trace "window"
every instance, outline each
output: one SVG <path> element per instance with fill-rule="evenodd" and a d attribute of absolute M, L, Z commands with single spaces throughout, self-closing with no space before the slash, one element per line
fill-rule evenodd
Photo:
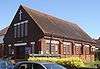
<path fill-rule="evenodd" d="M 11 44 L 9 44 L 8 47 L 9 47 L 8 50 L 9 50 L 9 54 L 12 54 L 11 48 Z"/>
<path fill-rule="evenodd" d="M 25 23 L 25 36 L 27 36 L 27 31 L 28 27 L 27 29 L 27 23 Z"/>
<path fill-rule="evenodd" d="M 19 65 L 18 68 L 19 69 L 33 69 L 32 65 L 34 64 L 31 63 L 23 63 Z"/>
<path fill-rule="evenodd" d="M 42 65 L 34 63 L 33 65 L 33 69 L 45 69 Z"/>
<path fill-rule="evenodd" d="M 95 46 L 91 46 L 91 54 L 94 54 L 95 50 Z"/>
<path fill-rule="evenodd" d="M 72 46 L 71 42 L 63 42 L 63 50 L 64 52 L 62 53 L 67 54 L 71 54 L 71 49 L 72 51 L 71 46 Z"/>
<path fill-rule="evenodd" d="M 58 53 L 59 48 L 58 50 L 58 44 L 55 44 L 55 54 L 59 54 Z"/>
<path fill-rule="evenodd" d="M 65 44 L 63 48 L 64 54 L 66 54 L 66 48 Z"/>
<path fill-rule="evenodd" d="M 17 27 L 18 31 L 17 30 L 18 33 L 18 37 L 20 37 L 20 25 L 17 25 L 18 29 Z"/>
<path fill-rule="evenodd" d="M 90 52 L 90 46 L 88 45 L 84 45 L 85 50 L 84 48 L 84 50 L 85 54 L 89 54 Z"/>
<path fill-rule="evenodd" d="M 55 44 L 51 43 L 51 54 L 55 54 Z"/>
<path fill-rule="evenodd" d="M 50 49 L 49 48 L 50 44 L 48 43 L 46 43 L 46 51 L 45 52 L 46 54 L 50 54 Z"/>
<path fill-rule="evenodd" d="M 82 44 L 75 43 L 74 49 L 74 53 L 75 55 L 79 55 L 83 53 L 82 52 L 81 50 Z"/>
<path fill-rule="evenodd" d="M 17 33 L 17 26 L 15 26 L 14 29 L 14 36 L 16 39 Z"/>
<path fill-rule="evenodd" d="M 21 37 L 25 36 L 24 35 L 24 26 L 25 25 L 21 24 Z"/>
<path fill-rule="evenodd" d="M 63 66 L 56 64 L 42 64 L 48 69 L 68 69 L 63 67 Z"/>
<path fill-rule="evenodd" d="M 45 42 L 46 43 L 46 51 L 45 52 L 46 52 L 46 54 L 58 54 L 59 51 L 58 51 L 59 50 L 58 47 L 59 47 L 59 41 L 53 40 L 51 41 L 51 43 L 50 43 L 50 40 L 47 40 Z M 51 45 L 50 44 L 51 44 Z M 51 47 L 50 47 L 51 46 Z"/>
<path fill-rule="evenodd" d="M 34 55 L 34 44 L 32 44 L 32 52 Z"/>
<path fill-rule="evenodd" d="M 36 42 L 31 42 L 32 48 L 32 52 L 34 55 L 35 51 L 34 47 L 35 45 L 34 46 L 35 43 Z"/>
<path fill-rule="evenodd" d="M 14 24 L 14 35 L 15 39 L 17 37 L 22 37 L 27 36 L 28 32 L 27 33 L 28 29 L 28 20 L 24 21 Z"/>

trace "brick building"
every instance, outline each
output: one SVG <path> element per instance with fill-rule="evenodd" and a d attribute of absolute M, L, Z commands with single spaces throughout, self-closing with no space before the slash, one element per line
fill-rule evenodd
<path fill-rule="evenodd" d="M 92 38 L 77 25 L 73 23 L 66 21 L 60 19 L 44 13 L 37 11 L 21 5 L 19 8 L 8 29 L 6 29 L 7 31 L 3 40 L 4 40 L 4 45 L 5 43 L 4 50 L 4 55 L 11 55 L 13 54 L 16 58 L 17 59 L 21 58 L 25 58 L 25 55 L 28 54 L 33 54 L 33 56 L 36 56 L 37 53 L 39 57 L 40 56 L 57 56 L 62 57 L 73 56 L 77 56 L 85 60 L 87 60 L 89 61 L 94 59 L 94 55 L 95 43 Z M 3 30 L 5 30 L 4 28 Z"/>

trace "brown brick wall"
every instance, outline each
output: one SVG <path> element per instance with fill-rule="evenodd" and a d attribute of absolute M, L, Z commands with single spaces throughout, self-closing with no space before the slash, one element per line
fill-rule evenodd
<path fill-rule="evenodd" d="M 94 54 L 88 53 L 90 54 L 85 54 L 85 48 L 79 49 L 81 50 L 79 52 L 81 52 L 81 54 L 76 54 L 75 51 L 76 53 L 75 49 L 75 45 L 74 47 L 75 43 L 73 41 L 69 41 L 72 43 L 70 47 L 71 53 L 68 55 L 64 54 L 63 41 L 60 40 L 59 43 L 60 41 L 59 46 L 59 50 L 58 50 L 61 58 L 62 57 L 78 57 L 87 62 L 93 61 L 94 59 Z M 44 53 L 45 53 L 46 47 L 46 45 L 45 40 L 47 39 L 41 39 L 41 48 Z M 81 43 L 82 46 L 80 47 L 84 46 L 84 43 Z M 81 51 L 83 49 L 83 52 Z M 66 42 L 67 42 L 67 41 L 66 40 Z M 72 51 L 72 49 L 73 49 L 73 50 Z"/>

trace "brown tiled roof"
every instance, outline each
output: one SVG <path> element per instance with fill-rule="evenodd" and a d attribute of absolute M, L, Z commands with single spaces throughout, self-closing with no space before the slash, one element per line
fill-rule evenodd
<path fill-rule="evenodd" d="M 0 31 L 0 36 L 3 35 L 5 35 L 8 29 L 8 27 L 5 28 L 1 30 Z"/>
<path fill-rule="evenodd" d="M 60 19 L 47 14 L 45 14 L 41 12 L 31 9 L 25 6 L 22 6 L 25 10 L 32 18 L 42 30 L 44 33 L 45 34 L 53 35 L 58 37 L 62 37 L 70 39 L 81 40 L 83 41 L 94 42 L 92 38 L 85 32 L 76 24 L 66 21 Z M 0 35 L 2 35 L 6 34 L 6 33 L 8 29 L 8 27 L 5 28 L 0 31 Z"/>
<path fill-rule="evenodd" d="M 42 30 L 45 34 L 51 34 L 61 37 L 63 37 L 71 39 L 80 40 L 84 41 L 93 42 L 92 38 L 85 32 L 76 24 L 66 21 L 63 20 L 52 16 L 47 14 L 45 14 L 41 12 L 31 9 L 25 6 L 22 6 L 25 10 L 32 18 Z"/>
<path fill-rule="evenodd" d="M 95 42 L 96 40 L 96 47 L 100 48 L 100 39 L 96 39 Z"/>

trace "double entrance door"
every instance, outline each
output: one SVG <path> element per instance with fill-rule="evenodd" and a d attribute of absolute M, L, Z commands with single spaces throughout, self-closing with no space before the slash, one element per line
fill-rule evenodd
<path fill-rule="evenodd" d="M 21 46 L 16 46 L 15 49 L 15 55 L 16 59 L 23 59 L 29 55 L 30 53 L 31 55 L 31 47 L 28 47 L 25 45 Z"/>

